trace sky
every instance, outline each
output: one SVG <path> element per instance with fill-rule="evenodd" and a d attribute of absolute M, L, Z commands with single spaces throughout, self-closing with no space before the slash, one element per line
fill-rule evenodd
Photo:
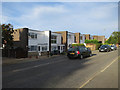
<path fill-rule="evenodd" d="M 13 25 L 14 29 L 27 27 L 28 28 L 36 30 L 45 31 L 43 30 L 60 31 L 66 31 L 66 30 L 74 33 L 79 32 L 82 34 L 101 35 L 105 35 L 106 38 L 108 38 L 111 34 L 114 31 L 118 31 L 118 3 L 116 2 L 2 2 L 2 25 L 3 23 L 7 24 L 9 23 Z M 0 15 L 1 17 L 1 13 Z"/>

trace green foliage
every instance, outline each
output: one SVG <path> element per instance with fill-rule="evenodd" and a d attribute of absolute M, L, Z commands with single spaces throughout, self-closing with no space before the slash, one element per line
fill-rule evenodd
<path fill-rule="evenodd" d="M 92 40 L 85 40 L 85 43 L 91 43 L 95 44 L 99 42 L 99 41 L 94 39 Z"/>
<path fill-rule="evenodd" d="M 98 50 L 102 44 L 103 43 L 96 43 L 96 50 Z"/>
<path fill-rule="evenodd" d="M 77 43 L 79 44 L 72 44 L 72 48 L 74 46 L 86 46 L 83 44 Z"/>
<path fill-rule="evenodd" d="M 10 48 L 13 46 L 13 34 L 12 36 L 13 30 L 13 26 L 11 24 L 7 24 L 6 26 L 6 24 L 2 24 L 3 25 L 0 25 L 1 30 L 2 28 L 2 44 L 6 45 L 5 46 L 5 48 L 9 49 Z"/>
<path fill-rule="evenodd" d="M 98 48 L 103 44 L 98 42 L 100 41 L 94 39 L 92 40 L 85 40 L 85 44 L 86 43 L 96 44 L 96 50 L 100 49 Z"/>
<path fill-rule="evenodd" d="M 109 38 L 105 43 L 111 44 L 115 44 L 119 43 L 120 45 L 120 32 L 113 32 Z"/>

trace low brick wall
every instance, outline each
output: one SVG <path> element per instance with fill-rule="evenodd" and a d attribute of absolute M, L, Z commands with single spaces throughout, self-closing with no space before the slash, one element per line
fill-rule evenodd
<path fill-rule="evenodd" d="M 37 52 L 28 52 L 28 57 L 33 56 L 34 57 L 35 56 L 39 56 L 39 53 Z M 48 52 L 41 52 L 41 56 L 48 56 Z"/>
<path fill-rule="evenodd" d="M 86 44 L 86 47 L 88 47 L 92 50 L 96 50 L 96 44 L 93 44 L 90 43 Z"/>

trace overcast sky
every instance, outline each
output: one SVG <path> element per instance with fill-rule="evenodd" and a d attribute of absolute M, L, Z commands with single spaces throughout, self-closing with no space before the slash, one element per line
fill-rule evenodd
<path fill-rule="evenodd" d="M 2 23 L 11 23 L 14 27 L 15 29 L 20 28 L 27 27 L 31 29 L 40 30 L 42 31 L 47 30 L 58 31 L 62 31 L 66 30 L 72 32 L 79 32 L 83 34 L 100 35 L 104 35 L 107 37 L 109 37 L 113 31 L 117 31 L 118 29 L 118 3 L 116 2 L 3 2 L 2 5 Z"/>

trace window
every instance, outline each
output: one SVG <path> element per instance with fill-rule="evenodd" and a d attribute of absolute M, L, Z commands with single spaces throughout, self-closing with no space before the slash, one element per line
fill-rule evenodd
<path fill-rule="evenodd" d="M 35 33 L 29 33 L 29 37 L 33 39 L 37 39 L 37 34 Z"/>
<path fill-rule="evenodd" d="M 75 43 L 77 42 L 76 37 L 75 35 L 74 39 Z"/>
<path fill-rule="evenodd" d="M 61 37 L 61 44 L 63 44 L 63 37 Z"/>
<path fill-rule="evenodd" d="M 47 46 L 43 46 L 42 49 L 42 51 L 47 51 Z"/>
<path fill-rule="evenodd" d="M 57 43 L 57 36 L 53 35 L 51 37 L 51 43 Z"/>
<path fill-rule="evenodd" d="M 29 51 L 37 51 L 37 46 L 29 46 Z"/>

